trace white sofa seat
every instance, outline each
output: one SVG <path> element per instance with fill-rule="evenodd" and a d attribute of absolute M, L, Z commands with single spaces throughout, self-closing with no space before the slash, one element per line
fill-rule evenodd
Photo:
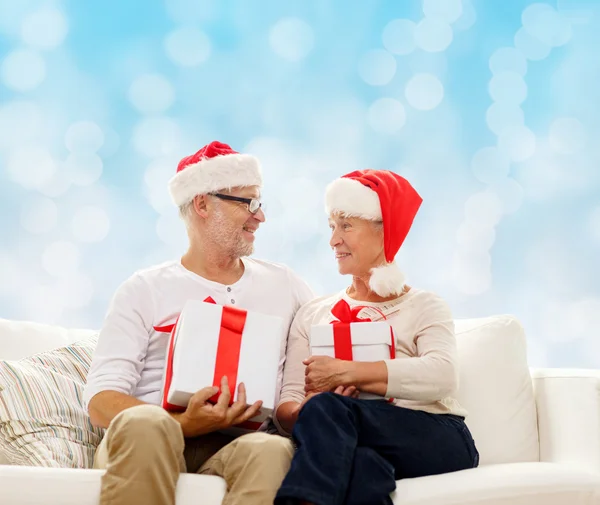
<path fill-rule="evenodd" d="M 401 505 L 591 505 L 597 505 L 600 499 L 598 479 L 598 475 L 565 464 L 541 463 L 534 462 L 491 465 L 448 474 L 398 481 L 396 490 L 392 495 L 394 504 Z"/>
<path fill-rule="evenodd" d="M 598 475 L 564 464 L 542 463 L 515 463 L 513 464 L 491 465 L 449 474 L 397 481 L 397 489 L 392 495 L 394 504 L 402 505 L 595 505 L 599 503 Z M 0 470 L 2 505 L 98 505 L 101 477 L 105 471 L 11 466 L 2 466 Z M 202 496 L 202 505 L 220 505 L 225 492 L 225 481 L 217 477 L 183 474 L 178 481 L 176 499 L 177 505 L 199 505 L 198 497 Z"/>
<path fill-rule="evenodd" d="M 28 467 L 22 466 L 0 466 L 0 504 L 8 505 L 98 505 L 100 492 L 101 480 L 105 470 Z M 224 496 L 226 488 L 225 481 L 219 477 L 203 475 L 182 474 L 178 482 L 176 493 L 176 505 L 220 505 Z"/>

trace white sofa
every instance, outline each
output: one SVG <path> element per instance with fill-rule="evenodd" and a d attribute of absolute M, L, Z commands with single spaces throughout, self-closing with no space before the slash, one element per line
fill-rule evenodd
<path fill-rule="evenodd" d="M 443 475 L 399 481 L 393 499 L 395 504 L 412 505 L 585 505 L 600 504 L 600 371 L 555 369 L 531 370 L 527 367 L 525 334 L 519 322 L 509 315 L 482 319 L 458 320 L 456 324 L 461 372 L 460 401 L 470 411 L 467 420 L 479 450 L 481 460 L 479 468 Z M 103 470 L 9 466 L 0 453 L 0 505 L 96 505 L 99 500 L 100 481 Z M 88 330 L 72 330 L 35 324 L 0 320 L 0 359 L 14 360 L 39 352 L 62 346 L 92 333 Z M 220 505 L 225 489 L 224 481 L 216 477 L 183 474 L 177 486 L 177 505 Z"/>

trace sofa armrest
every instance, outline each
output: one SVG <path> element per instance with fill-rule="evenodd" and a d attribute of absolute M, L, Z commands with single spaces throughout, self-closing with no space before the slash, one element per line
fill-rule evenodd
<path fill-rule="evenodd" d="M 532 369 L 531 373 L 536 401 L 540 449 L 540 461 L 575 464 L 596 472 L 600 472 L 600 370 L 554 369 Z"/>

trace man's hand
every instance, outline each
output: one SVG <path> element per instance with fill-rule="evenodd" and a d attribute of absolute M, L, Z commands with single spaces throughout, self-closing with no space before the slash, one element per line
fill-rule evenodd
<path fill-rule="evenodd" d="M 349 362 L 325 356 L 312 356 L 302 362 L 306 365 L 305 372 L 305 393 L 310 393 L 329 392 L 334 391 L 340 386 L 346 386 L 347 376 L 347 370 Z"/>
<path fill-rule="evenodd" d="M 223 377 L 221 381 L 221 394 L 216 404 L 207 403 L 209 399 L 220 390 L 214 386 L 201 389 L 193 395 L 188 404 L 186 411 L 181 414 L 177 418 L 181 424 L 185 437 L 193 437 L 212 432 L 245 422 L 258 414 L 263 401 L 256 402 L 250 407 L 246 402 L 246 391 L 243 383 L 239 384 L 237 400 L 229 407 L 231 396 L 227 378 Z"/>

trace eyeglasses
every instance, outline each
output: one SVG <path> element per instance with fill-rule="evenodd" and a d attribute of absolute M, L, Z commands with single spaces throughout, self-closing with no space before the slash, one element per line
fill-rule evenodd
<path fill-rule="evenodd" d="M 257 199 L 239 197 L 217 193 L 211 193 L 211 195 L 223 200 L 232 201 L 243 203 L 247 205 L 248 209 L 251 214 L 256 214 L 261 207 L 262 207 L 262 203 Z"/>

